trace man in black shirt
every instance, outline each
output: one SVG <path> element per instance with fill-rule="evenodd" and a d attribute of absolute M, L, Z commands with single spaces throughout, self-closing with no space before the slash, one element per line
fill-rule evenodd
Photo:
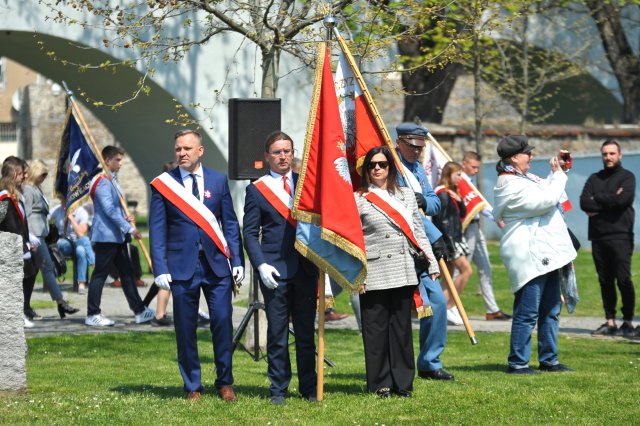
<path fill-rule="evenodd" d="M 631 260 L 634 243 L 634 221 L 635 213 L 633 207 L 635 191 L 635 175 L 621 166 L 622 155 L 619 143 L 611 139 L 604 142 L 601 148 L 604 169 L 591 175 L 587 181 L 580 197 L 581 208 L 589 217 L 588 236 L 592 243 L 592 254 L 598 275 L 605 314 L 607 322 L 591 334 L 598 335 L 620 335 L 626 337 L 632 337 L 638 335 L 640 331 L 633 329 L 632 322 L 635 304 L 635 292 L 631 277 Z M 615 321 L 617 296 L 615 285 L 616 280 L 621 295 L 623 323 L 618 330 Z"/>

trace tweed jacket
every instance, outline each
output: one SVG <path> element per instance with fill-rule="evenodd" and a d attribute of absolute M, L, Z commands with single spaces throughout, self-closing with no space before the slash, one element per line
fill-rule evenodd
<path fill-rule="evenodd" d="M 25 201 L 25 208 L 30 231 L 33 234 L 38 237 L 46 237 L 49 232 L 49 227 L 47 218 L 49 213 L 49 204 L 41 190 L 35 186 L 25 185 L 23 188 L 23 194 Z"/>
<path fill-rule="evenodd" d="M 413 246 L 401 230 L 384 212 L 361 195 L 356 192 L 355 197 L 363 228 L 367 261 L 366 291 L 390 289 L 405 286 L 414 286 L 418 284 L 418 279 L 411 253 Z M 395 195 L 412 213 L 414 232 L 418 242 L 430 261 L 429 273 L 439 273 L 439 269 L 430 244 L 426 236 L 413 191 L 402 186 Z"/>

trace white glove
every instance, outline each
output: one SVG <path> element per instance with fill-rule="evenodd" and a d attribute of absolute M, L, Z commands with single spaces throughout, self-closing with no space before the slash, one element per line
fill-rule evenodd
<path fill-rule="evenodd" d="M 23 254 L 23 258 L 24 260 L 28 260 L 32 258 L 31 252 L 30 251 Z"/>
<path fill-rule="evenodd" d="M 34 248 L 36 248 L 40 246 L 40 241 L 38 237 L 31 233 L 29 233 L 29 241 L 30 245 Z"/>
<path fill-rule="evenodd" d="M 258 270 L 261 279 L 264 285 L 268 288 L 272 290 L 278 288 L 278 282 L 274 279 L 273 274 L 280 278 L 280 275 L 276 268 L 266 263 L 264 263 L 258 266 Z"/>
<path fill-rule="evenodd" d="M 170 290 L 170 284 L 168 283 L 172 282 L 172 278 L 170 274 L 163 274 L 156 276 L 154 280 L 157 286 L 162 289 L 166 290 Z"/>
<path fill-rule="evenodd" d="M 240 285 L 241 285 L 241 283 L 244 278 L 244 268 L 241 266 L 235 266 L 237 267 L 233 267 L 232 272 L 235 284 Z"/>

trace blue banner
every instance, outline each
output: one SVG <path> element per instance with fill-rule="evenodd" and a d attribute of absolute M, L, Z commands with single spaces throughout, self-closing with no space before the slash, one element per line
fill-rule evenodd
<path fill-rule="evenodd" d="M 89 194 L 91 181 L 100 170 L 100 163 L 90 146 L 81 127 L 78 122 L 71 106 L 67 112 L 66 123 L 60 141 L 56 169 L 56 176 L 54 186 L 54 190 L 57 195 L 64 197 L 68 213 L 72 211 L 79 205 L 83 203 Z"/>

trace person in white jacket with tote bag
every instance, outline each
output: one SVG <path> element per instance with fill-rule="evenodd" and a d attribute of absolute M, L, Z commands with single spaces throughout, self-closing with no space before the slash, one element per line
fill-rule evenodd
<path fill-rule="evenodd" d="M 529 172 L 533 147 L 529 145 L 525 135 L 503 137 L 499 142 L 497 152 L 501 159 L 496 167 L 499 176 L 494 191 L 495 200 L 494 217 L 505 222 L 504 234 L 500 242 L 500 253 L 509 275 L 511 286 L 515 296 L 507 373 L 524 374 L 539 374 L 529 366 L 532 345 L 531 336 L 537 323 L 538 329 L 538 350 L 539 370 L 553 372 L 574 371 L 558 361 L 558 333 L 561 304 L 560 287 L 560 269 L 574 260 L 577 254 L 574 248 L 564 219 L 560 202 L 564 194 L 567 176 L 563 168 L 565 162 L 558 156 L 550 159 L 551 174 L 545 180 Z"/>

